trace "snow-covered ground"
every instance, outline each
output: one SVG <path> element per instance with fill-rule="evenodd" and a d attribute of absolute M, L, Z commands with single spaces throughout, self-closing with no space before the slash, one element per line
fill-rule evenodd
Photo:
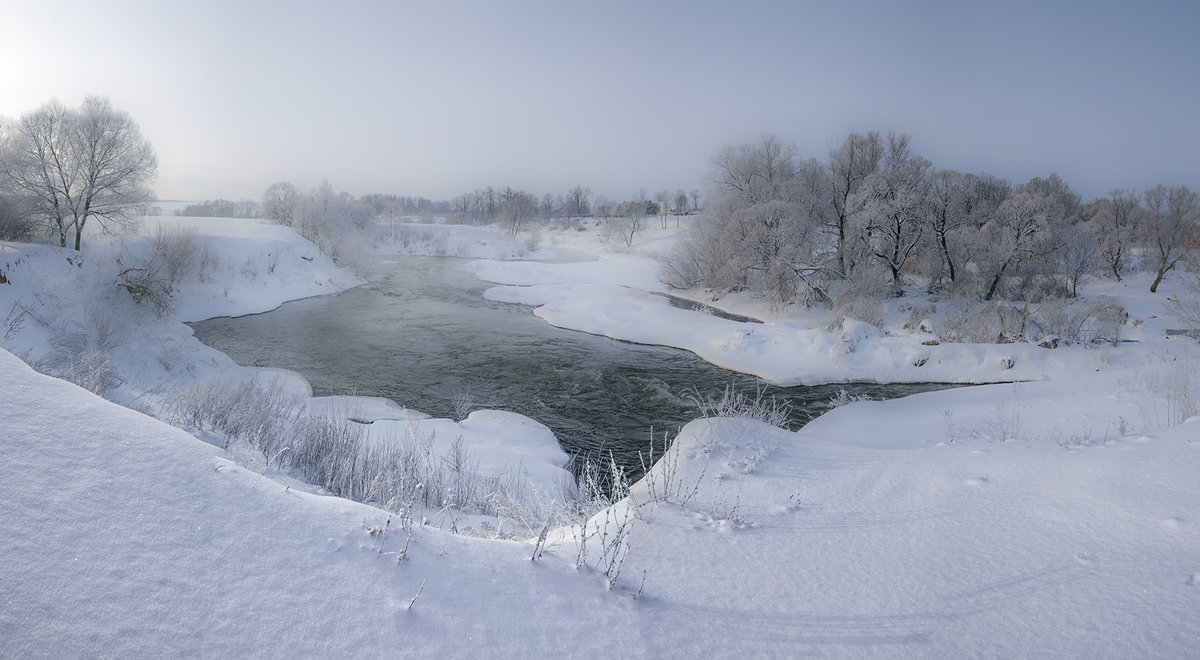
<path fill-rule="evenodd" d="M 175 655 L 556 655 L 972 657 L 1195 657 L 1200 651 L 1200 490 L 1200 368 L 1194 341 L 1165 335 L 1161 299 L 1141 294 L 1142 286 L 1095 283 L 1141 319 L 1133 346 L 1069 349 L 935 345 L 923 367 L 909 365 L 913 338 L 855 326 L 822 340 L 769 310 L 737 309 L 772 321 L 752 328 L 660 304 L 650 258 L 670 241 L 670 229 L 648 230 L 632 250 L 600 244 L 590 230 L 543 236 L 541 250 L 592 254 L 597 261 L 580 264 L 483 262 L 473 267 L 483 278 L 507 284 L 488 295 L 540 304 L 539 317 L 602 334 L 710 351 L 747 371 L 779 367 L 780 380 L 920 378 L 939 358 L 953 380 L 1037 380 L 927 393 L 894 401 L 849 403 L 793 434 L 745 419 L 696 420 L 627 498 L 580 527 L 551 530 L 539 560 L 529 561 L 537 543 L 467 536 L 420 524 L 411 534 L 382 511 L 315 492 L 313 488 L 227 460 L 221 450 L 172 427 L 32 370 L 0 350 L 0 549 L 0 638 L 12 656 Z M 111 351 L 127 400 L 181 374 L 195 380 L 237 368 L 198 344 L 178 321 L 159 320 L 121 342 L 97 342 L 95 292 L 80 282 L 92 266 L 56 249 L 10 244 L 0 254 L 0 315 L 19 300 L 35 309 L 3 346 L 48 365 L 64 332 Z M 233 222 L 212 233 L 230 239 L 220 256 L 247 267 L 246 306 L 267 309 L 290 296 L 342 286 L 296 235 L 280 230 L 286 250 Z M 521 250 L 499 237 L 476 236 L 460 253 L 451 229 L 433 229 L 453 254 L 512 257 Z M 529 421 L 490 412 L 462 423 L 487 437 L 494 428 L 518 429 Z M 404 412 L 379 400 L 359 403 L 358 414 L 383 422 Z M 179 310 L 225 305 L 211 290 L 186 293 Z M 268 249 L 280 274 L 279 286 L 265 277 Z M 1015 364 L 993 377 L 1002 356 Z"/>
<path fill-rule="evenodd" d="M 1163 314 L 1163 300 L 1181 292 L 1179 276 L 1169 279 L 1155 296 L 1145 292 L 1152 278 L 1146 273 L 1131 275 L 1124 283 L 1090 282 L 1084 295 L 1110 296 L 1124 303 L 1132 315 L 1120 347 L 1071 346 L 1050 350 L 1031 343 L 997 344 L 949 343 L 938 338 L 937 322 L 910 322 L 906 310 L 929 301 L 917 291 L 907 299 L 880 308 L 885 330 L 852 318 L 836 323 L 833 331 L 828 331 L 828 310 L 780 310 L 744 294 L 708 304 L 765 322 L 755 323 L 734 321 L 675 307 L 662 293 L 704 299 L 702 292 L 675 292 L 660 281 L 658 257 L 678 230 L 674 227 L 646 229 L 630 249 L 621 250 L 598 261 L 579 263 L 548 263 L 541 261 L 478 261 L 470 269 L 483 280 L 500 284 L 484 293 L 490 299 L 533 306 L 537 316 L 556 326 L 638 343 L 665 345 L 691 351 L 710 363 L 781 384 L 810 384 L 844 381 L 984 383 L 1066 378 L 1085 371 L 1149 364 L 1181 342 L 1169 340 L 1163 331 L 1172 321 Z M 560 232 L 572 248 L 580 249 L 580 237 Z"/>

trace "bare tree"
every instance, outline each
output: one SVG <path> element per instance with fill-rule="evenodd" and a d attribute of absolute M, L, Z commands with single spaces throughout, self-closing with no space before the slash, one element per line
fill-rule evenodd
<path fill-rule="evenodd" d="M 619 230 L 627 247 L 631 247 L 636 233 L 641 230 L 646 215 L 647 203 L 643 189 L 636 198 L 623 204 L 623 213 L 626 217 L 626 221 L 619 226 Z"/>
<path fill-rule="evenodd" d="M 539 213 L 544 219 L 548 220 L 554 217 L 558 209 L 558 206 L 553 195 L 550 193 L 546 193 L 541 200 L 539 207 Z"/>
<path fill-rule="evenodd" d="M 1081 225 L 1065 225 L 1059 252 L 1059 267 L 1067 282 L 1072 297 L 1077 297 L 1079 285 L 1084 276 L 1091 272 L 1096 262 L 1099 246 L 1094 237 Z"/>
<path fill-rule="evenodd" d="M 113 109 L 107 98 L 89 95 L 78 109 L 69 109 L 55 100 L 25 115 L 16 126 L 12 147 L 6 151 L 0 173 L 27 202 L 32 216 L 49 224 L 58 237 L 60 246 L 66 248 L 73 233 L 75 251 L 80 249 L 85 226 L 93 217 L 106 229 L 129 218 L 132 210 L 153 198 L 148 187 L 156 175 L 157 161 L 152 148 L 128 114 Z"/>
<path fill-rule="evenodd" d="M 516 236 L 522 223 L 535 215 L 538 206 L 536 198 L 531 194 L 521 191 L 515 191 L 510 188 L 506 188 L 501 195 L 500 216 L 508 227 L 511 236 Z"/>
<path fill-rule="evenodd" d="M 1092 220 L 1100 245 L 1099 255 L 1118 282 L 1122 280 L 1122 274 L 1127 262 L 1136 230 L 1136 221 L 1140 211 L 1138 198 L 1134 190 L 1114 190 L 1109 193 L 1109 198 L 1099 203 Z"/>
<path fill-rule="evenodd" d="M 830 151 L 827 172 L 829 178 L 833 212 L 826 222 L 826 226 L 834 234 L 836 242 L 835 248 L 838 271 L 844 276 L 848 275 L 851 266 L 848 262 L 846 244 L 849 213 L 851 209 L 850 198 L 858 189 L 867 176 L 876 171 L 883 157 L 884 149 L 879 133 L 875 131 L 865 134 L 851 133 L 839 147 Z"/>
<path fill-rule="evenodd" d="M 1165 275 L 1185 257 L 1200 249 L 1200 196 L 1185 186 L 1174 186 L 1169 188 L 1159 185 L 1144 193 L 1149 216 L 1144 224 L 1144 242 L 1154 258 L 1155 278 L 1149 290 L 1154 294 Z"/>
<path fill-rule="evenodd" d="M 967 213 L 970 185 L 970 180 L 959 172 L 951 170 L 941 170 L 933 174 L 930 184 L 928 199 L 926 221 L 941 258 L 942 268 L 951 282 L 955 281 L 957 276 L 956 261 L 952 247 L 957 243 L 956 239 L 961 230 L 969 224 L 970 219 Z"/>
<path fill-rule="evenodd" d="M 590 190 L 581 185 L 577 185 L 569 190 L 565 199 L 564 210 L 567 217 L 583 217 L 591 214 L 590 199 L 592 194 Z"/>
<path fill-rule="evenodd" d="M 701 196 L 701 191 L 695 188 L 690 191 L 689 195 L 691 200 L 692 208 L 690 209 L 694 212 L 700 212 L 700 205 L 699 201 Z"/>

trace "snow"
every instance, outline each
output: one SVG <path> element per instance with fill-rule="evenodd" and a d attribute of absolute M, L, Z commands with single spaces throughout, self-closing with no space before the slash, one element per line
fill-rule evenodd
<path fill-rule="evenodd" d="M 1049 350 L 1032 344 L 972 344 L 939 342 L 934 328 L 904 328 L 904 316 L 893 308 L 885 313 L 886 332 L 855 319 L 843 320 L 832 333 L 826 329 L 828 313 L 800 310 L 783 313 L 762 302 L 731 295 L 731 305 L 721 305 L 723 310 L 760 319 L 762 323 L 739 322 L 674 307 L 663 294 L 694 296 L 696 292 L 677 292 L 658 280 L 662 236 L 676 230 L 657 229 L 631 250 L 584 264 L 481 260 L 468 266 L 480 278 L 500 285 L 484 292 L 488 299 L 532 306 L 536 315 L 552 325 L 636 343 L 666 345 L 690 351 L 712 364 L 784 385 L 855 381 L 981 383 L 1065 378 L 1084 371 L 1149 364 L 1170 347 L 1163 340 L 1162 300 L 1178 291 L 1178 278 L 1168 282 L 1155 297 L 1137 294 L 1149 285 L 1149 274 L 1134 275 L 1121 285 L 1097 284 L 1088 288 L 1089 296 L 1109 295 L 1130 303 L 1129 312 L 1146 323 L 1135 335 L 1138 342 L 1108 351 L 1082 345 Z M 910 299 L 919 304 L 923 300 L 916 294 Z"/>
<path fill-rule="evenodd" d="M 513 475 L 561 499 L 564 485 L 570 481 L 570 475 L 563 469 L 571 459 L 561 448 L 551 429 L 527 417 L 512 412 L 493 410 L 476 410 L 459 422 L 447 419 L 425 419 L 402 416 L 398 419 L 377 418 L 368 428 L 368 441 L 378 443 L 400 443 L 419 439 L 428 451 L 439 457 L 449 457 L 454 442 L 459 441 L 470 451 L 471 459 L 477 461 L 484 477 Z"/>
<path fill-rule="evenodd" d="M 184 322 L 201 320 L 221 316 L 238 316 L 269 311 L 285 301 L 338 292 L 361 283 L 358 278 L 338 267 L 310 242 L 299 238 L 292 229 L 261 220 L 245 219 L 177 217 L 154 217 L 146 219 L 146 234 L 157 228 L 194 231 L 221 259 L 219 278 L 223 286 L 215 287 L 205 282 L 187 282 L 177 296 L 181 301 L 174 317 Z"/>
<path fill-rule="evenodd" d="M 619 577 L 607 590 L 598 535 L 579 548 L 580 527 L 553 530 L 541 559 L 531 562 L 535 544 L 418 525 L 411 540 L 394 515 L 318 492 L 283 475 L 250 470 L 190 434 L 31 369 L 10 353 L 45 363 L 68 334 L 95 345 L 97 312 L 87 301 L 102 301 L 139 323 L 107 343 L 124 382 L 113 399 L 147 403 L 173 379 L 275 378 L 306 394 L 304 381 L 286 373 L 254 374 L 199 345 L 177 318 L 152 320 L 92 285 L 96 264 L 47 247 L 0 243 L 0 315 L 20 301 L 34 311 L 0 349 L 0 634 L 9 656 L 477 655 L 952 657 L 1196 657 L 1200 652 L 1200 490 L 1200 366 L 1194 341 L 1164 334 L 1173 326 L 1160 301 L 1179 292 L 1177 277 L 1150 297 L 1139 280 L 1089 283 L 1089 295 L 1113 295 L 1140 321 L 1130 345 L 1049 350 L 1027 345 L 924 345 L 921 329 L 904 332 L 890 311 L 883 329 L 850 319 L 828 332 L 812 318 L 745 300 L 721 301 L 768 322 L 747 325 L 669 306 L 652 268 L 653 253 L 669 242 L 672 229 L 647 230 L 632 250 L 598 242 L 590 231 L 543 236 L 539 263 L 485 261 L 471 268 L 498 284 L 488 297 L 532 304 L 546 321 L 630 340 L 681 346 L 713 361 L 786 383 L 831 379 L 1014 381 L 838 407 L 793 434 L 743 418 L 692 421 L 629 497 L 591 519 L 589 530 L 627 525 Z M 239 221 L 198 220 L 225 259 L 254 264 L 226 295 L 219 280 L 186 293 L 178 314 L 269 309 L 291 296 L 328 292 L 356 281 L 316 256 L 295 232 Z M 311 410 L 350 410 L 379 442 L 414 430 L 448 446 L 460 435 L 492 467 L 521 465 L 539 482 L 551 481 L 563 457 L 549 431 L 533 420 L 502 411 L 478 411 L 461 421 L 428 419 L 385 399 L 309 398 Z M 454 227 L 440 247 L 487 259 L 520 256 L 513 242 Z M 544 261 L 560 245 L 594 260 L 567 265 Z M 271 273 L 264 266 L 267 254 L 281 257 Z"/>
<path fill-rule="evenodd" d="M 0 528 L 0 633 L 6 657 L 164 656 L 465 655 L 483 648 L 504 656 L 525 648 L 580 648 L 608 634 L 630 608 L 628 602 L 611 598 L 595 580 L 559 563 L 531 563 L 524 543 L 457 536 L 421 527 L 403 562 L 396 559 L 405 534 L 393 524 L 381 541 L 369 528 L 386 524 L 386 513 L 342 499 L 311 494 L 248 471 L 221 457 L 217 449 L 139 413 L 111 404 L 73 385 L 35 373 L 8 353 L 0 351 L 4 401 L 0 409 L 3 514 Z M 615 651 L 635 653 L 636 642 L 616 636 L 608 642 Z"/>

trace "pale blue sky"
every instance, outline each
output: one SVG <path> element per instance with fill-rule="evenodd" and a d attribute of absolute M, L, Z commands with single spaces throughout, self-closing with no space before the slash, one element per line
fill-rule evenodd
<path fill-rule="evenodd" d="M 915 150 L 939 167 L 990 172 L 1019 182 L 1055 171 L 1088 200 L 1115 188 L 1182 183 L 1200 189 L 1200 2 L 1059 3 L 949 2 L 267 2 L 239 1 L 144 2 L 0 0 L 0 116 L 16 117 L 54 97 L 74 106 L 88 93 L 104 94 L 136 119 L 159 153 L 159 195 L 172 198 L 256 198 L 276 179 L 311 187 L 324 178 L 351 193 L 383 192 L 444 198 L 491 184 L 559 194 L 578 182 L 605 196 L 624 198 L 636 191 L 702 187 L 711 156 L 723 145 L 753 140 L 766 131 L 798 144 L 803 155 L 821 157 L 851 129 L 911 133 Z"/>

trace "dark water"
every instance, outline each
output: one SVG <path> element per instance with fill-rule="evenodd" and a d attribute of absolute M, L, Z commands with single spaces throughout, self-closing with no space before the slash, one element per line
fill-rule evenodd
<path fill-rule="evenodd" d="M 552 327 L 532 315 L 530 307 L 486 301 L 482 292 L 490 286 L 462 269 L 463 259 L 410 257 L 381 267 L 371 283 L 336 295 L 290 302 L 269 313 L 232 318 L 218 318 L 192 324 L 196 337 L 246 366 L 287 368 L 308 378 L 316 395 L 347 394 L 384 397 L 437 417 L 455 417 L 454 397 L 469 390 L 476 408 L 494 408 L 522 413 L 551 428 L 569 455 L 610 452 L 635 475 L 641 474 L 638 452 L 648 449 L 652 427 L 660 444 L 663 431 L 672 433 L 699 414 L 692 397 L 718 396 L 730 384 L 753 395 L 756 389 L 792 404 L 791 425 L 795 429 L 831 407 L 829 401 L 840 389 L 878 399 L 893 398 L 946 386 L 929 384 L 884 385 L 865 383 L 787 387 L 761 386 L 755 378 L 715 367 L 682 350 L 628 343 Z"/>

